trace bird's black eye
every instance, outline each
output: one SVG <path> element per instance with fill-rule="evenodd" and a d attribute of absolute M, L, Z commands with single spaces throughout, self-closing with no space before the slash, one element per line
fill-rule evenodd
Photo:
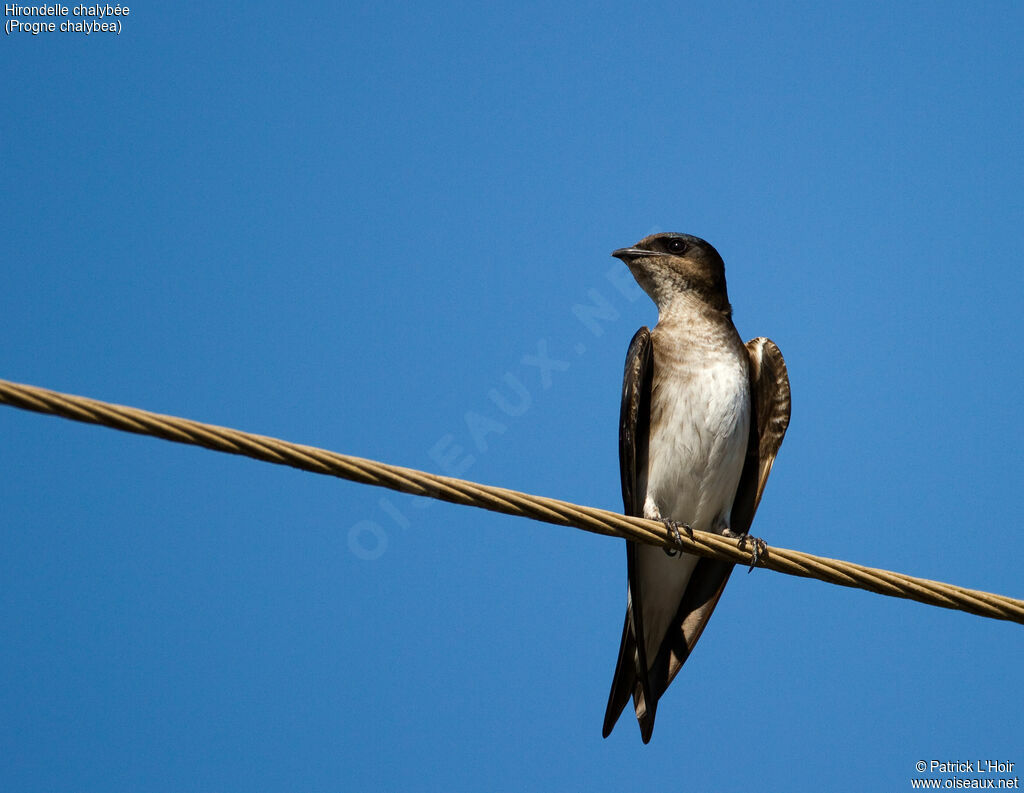
<path fill-rule="evenodd" d="M 684 240 L 679 238 L 672 238 L 668 240 L 666 247 L 668 251 L 673 254 L 681 254 L 685 252 L 688 246 Z"/>

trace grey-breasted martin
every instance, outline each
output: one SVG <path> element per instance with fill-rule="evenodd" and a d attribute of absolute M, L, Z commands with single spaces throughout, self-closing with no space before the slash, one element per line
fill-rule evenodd
<path fill-rule="evenodd" d="M 695 529 L 745 538 L 790 419 L 790 392 L 786 366 L 777 345 L 763 337 L 743 343 L 732 321 L 722 258 L 710 243 L 688 234 L 664 233 L 649 236 L 632 247 L 614 251 L 657 306 L 659 317 L 653 332 L 643 326 L 633 338 L 627 354 L 622 393 L 619 442 L 621 483 L 625 514 L 663 521 L 673 531 Z M 627 541 L 628 602 L 621 643 L 602 732 L 607 738 L 631 696 L 644 743 L 651 739 L 658 701 L 688 657 L 717 604 L 734 564 Z"/>

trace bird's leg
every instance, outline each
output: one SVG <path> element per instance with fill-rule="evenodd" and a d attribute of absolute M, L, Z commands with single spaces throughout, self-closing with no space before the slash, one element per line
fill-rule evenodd
<path fill-rule="evenodd" d="M 683 529 L 687 534 L 690 539 L 693 539 L 693 529 L 687 524 L 668 519 L 663 518 L 662 521 L 670 533 L 672 540 L 679 548 L 665 548 L 663 549 L 668 556 L 675 557 L 683 547 L 682 540 L 679 529 Z"/>
<path fill-rule="evenodd" d="M 680 529 L 684 530 L 690 539 L 693 539 L 693 530 L 688 524 L 679 522 L 662 517 L 661 512 L 653 501 L 649 500 L 645 505 L 644 516 L 646 519 L 659 521 L 664 524 L 677 548 L 662 548 L 669 557 L 676 557 L 684 547 L 680 533 Z"/>
<path fill-rule="evenodd" d="M 748 570 L 748 575 L 761 560 L 762 555 L 767 554 L 768 549 L 768 545 L 763 539 L 747 534 L 738 535 L 738 546 L 740 550 L 747 551 L 746 547 L 748 542 L 752 543 L 753 547 L 750 564 Z M 735 536 L 731 532 L 727 532 L 727 536 Z"/>

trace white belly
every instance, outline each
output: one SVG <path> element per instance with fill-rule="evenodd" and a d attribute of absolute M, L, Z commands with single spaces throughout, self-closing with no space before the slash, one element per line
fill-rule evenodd
<path fill-rule="evenodd" d="M 676 362 L 662 361 L 659 392 L 656 396 L 657 415 L 652 415 L 644 512 L 646 517 L 673 520 L 696 529 L 720 533 L 729 527 L 731 509 L 745 460 L 750 428 L 750 398 L 746 359 L 716 344 L 707 350 L 697 350 Z M 652 662 L 671 622 L 699 557 L 684 553 L 670 558 L 662 549 L 643 545 L 639 550 L 640 575 L 643 587 L 644 625 L 648 663 Z"/>

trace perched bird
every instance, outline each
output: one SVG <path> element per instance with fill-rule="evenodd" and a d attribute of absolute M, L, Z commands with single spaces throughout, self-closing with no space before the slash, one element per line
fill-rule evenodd
<path fill-rule="evenodd" d="M 790 392 L 786 366 L 777 345 L 763 337 L 743 343 L 733 323 L 722 259 L 713 246 L 695 236 L 662 232 L 645 238 L 634 246 L 614 251 L 658 307 L 658 321 L 652 332 L 643 326 L 634 336 L 627 352 L 621 402 L 619 444 L 622 493 L 625 514 L 663 521 L 678 539 L 678 529 L 707 531 L 745 539 L 790 419 Z M 628 602 L 621 643 L 603 726 L 603 737 L 608 736 L 631 696 L 644 744 L 651 739 L 658 701 L 688 657 L 717 604 L 734 564 L 627 541 Z"/>

